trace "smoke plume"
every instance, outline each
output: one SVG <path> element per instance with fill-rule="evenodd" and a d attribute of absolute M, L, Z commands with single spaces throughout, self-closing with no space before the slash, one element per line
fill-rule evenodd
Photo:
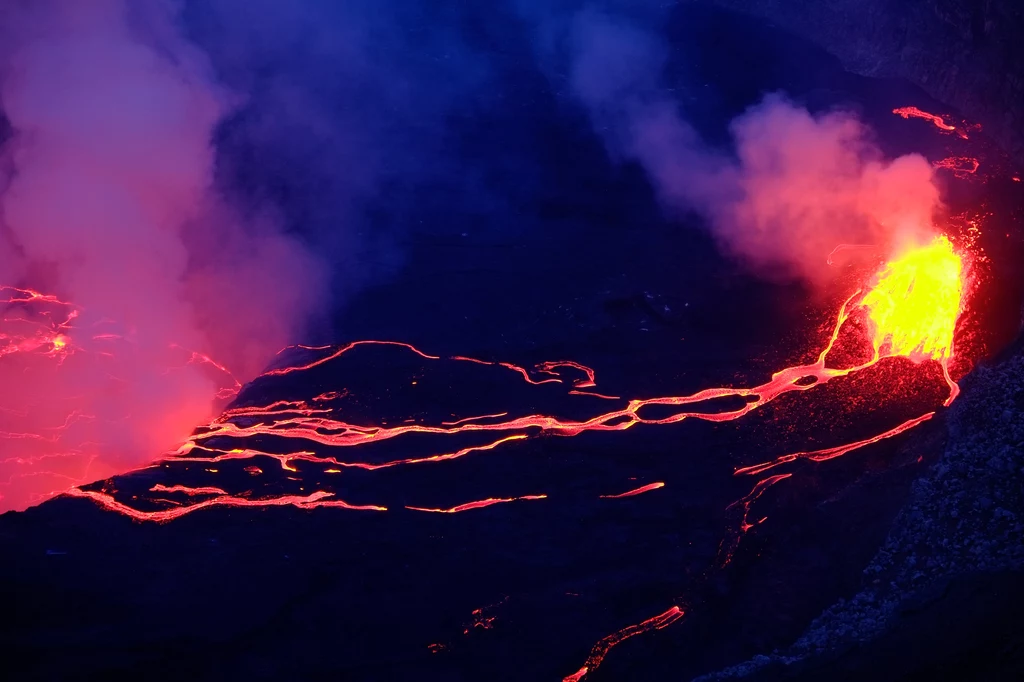
<path fill-rule="evenodd" d="M 11 289 L 0 290 L 0 379 L 0 508 L 20 508 L 74 485 L 146 464 L 212 416 L 237 389 L 288 343 L 334 341 L 331 316 L 354 291 L 398 271 L 413 229 L 467 230 L 449 216 L 493 214 L 503 198 L 482 177 L 487 162 L 462 157 L 450 121 L 454 111 L 481 111 L 476 95 L 491 75 L 488 56 L 472 43 L 504 29 L 490 6 L 435 7 L 415 0 L 357 0 L 350 2 L 246 0 L 27 0 L 4 4 L 0 17 L 0 284 L 52 294 L 69 305 L 35 299 Z"/>
<path fill-rule="evenodd" d="M 61 326 L 71 307 L 28 301 L 9 303 L 5 315 L 0 428 L 6 435 L 0 468 L 0 505 L 18 508 L 63 488 L 147 462 L 212 415 L 217 387 L 225 378 L 191 352 L 222 359 L 241 381 L 250 377 L 301 328 L 309 308 L 322 304 L 323 267 L 300 242 L 285 233 L 272 213 L 243 212 L 215 189 L 213 136 L 217 125 L 241 103 L 237 96 L 217 82 L 204 54 L 181 36 L 175 2 L 111 0 L 6 3 L 0 13 L 0 104 L 11 126 L 3 148 L 2 229 L 0 233 L 0 283 L 52 293 L 76 306 L 72 320 Z M 44 363 L 18 358 L 51 348 L 62 360 Z"/>
<path fill-rule="evenodd" d="M 765 276 L 798 279 L 817 285 L 827 281 L 832 273 L 826 264 L 829 253 L 839 244 L 873 245 L 883 253 L 903 243 L 918 240 L 930 230 L 939 199 L 930 164 L 918 154 L 886 160 L 871 138 L 870 132 L 853 114 L 837 111 L 814 115 L 778 94 L 770 94 L 731 123 L 730 130 L 735 149 L 732 153 L 708 145 L 684 118 L 677 102 L 662 79 L 667 48 L 651 29 L 587 9 L 575 15 L 565 32 L 572 93 L 584 107 L 613 159 L 638 162 L 644 169 L 665 208 L 676 213 L 696 213 L 704 218 L 722 247 Z"/>

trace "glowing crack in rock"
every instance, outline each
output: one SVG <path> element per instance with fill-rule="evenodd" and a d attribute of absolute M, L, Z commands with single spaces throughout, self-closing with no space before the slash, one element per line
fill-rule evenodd
<path fill-rule="evenodd" d="M 482 500 L 465 503 L 448 509 L 418 507 L 406 505 L 406 509 L 417 511 L 437 513 L 450 514 L 488 507 L 493 505 L 518 501 L 523 500 L 539 500 L 546 499 L 547 495 L 542 494 L 540 495 L 527 495 L 509 498 L 489 498 Z"/>
<path fill-rule="evenodd" d="M 601 495 L 598 497 L 609 499 L 616 499 L 635 496 L 654 490 L 662 488 L 665 486 L 665 482 L 655 482 L 618 494 Z"/>
<path fill-rule="evenodd" d="M 574 673 L 563 678 L 563 682 L 580 682 L 600 665 L 613 647 L 630 638 L 651 630 L 662 629 L 682 619 L 685 613 L 679 606 L 673 606 L 665 612 L 636 624 L 628 626 L 599 640 L 592 649 L 583 666 Z"/>
<path fill-rule="evenodd" d="M 723 539 L 720 545 L 719 552 L 718 565 L 723 568 L 730 563 L 739 545 L 742 536 L 765 521 L 768 517 L 762 517 L 753 522 L 750 521 L 750 515 L 754 502 L 761 497 L 768 488 L 792 476 L 791 472 L 770 476 L 757 482 L 748 494 L 727 506 L 727 510 L 736 508 L 742 510 L 742 516 L 735 537 Z"/>

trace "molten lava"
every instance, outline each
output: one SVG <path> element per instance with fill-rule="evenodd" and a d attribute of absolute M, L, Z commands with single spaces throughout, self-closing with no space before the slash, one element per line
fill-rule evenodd
<path fill-rule="evenodd" d="M 929 121 L 941 131 L 949 133 L 956 132 L 962 139 L 969 139 L 966 131 L 955 126 L 946 123 L 942 117 L 922 110 L 913 106 L 895 108 L 892 113 L 900 116 L 905 119 L 914 118 L 920 118 Z"/>
<path fill-rule="evenodd" d="M 913 363 L 938 362 L 949 387 L 948 406 L 959 390 L 949 373 L 957 322 L 964 308 L 965 265 L 947 237 L 939 236 L 929 243 L 906 248 L 882 266 L 866 288 L 855 292 L 840 307 L 829 339 L 814 362 L 784 368 L 759 385 L 710 388 L 688 395 L 625 399 L 589 391 L 597 385 L 594 369 L 566 360 L 540 363 L 531 368 L 492 360 L 428 354 L 408 344 L 384 341 L 358 341 L 339 347 L 297 347 L 306 353 L 320 353 L 320 357 L 266 371 L 259 381 L 283 381 L 364 348 L 386 346 L 414 354 L 422 364 L 438 362 L 471 363 L 497 373 L 512 372 L 533 391 L 564 390 L 566 400 L 578 402 L 577 396 L 601 398 L 619 403 L 607 411 L 589 411 L 590 417 L 573 419 L 555 414 L 500 412 L 471 415 L 452 414 L 443 421 L 420 418 L 377 423 L 352 422 L 341 414 L 348 389 L 322 390 L 311 400 L 276 400 L 264 405 L 234 407 L 194 433 L 181 447 L 158 462 L 166 472 L 188 471 L 190 478 L 181 483 L 154 485 L 131 496 L 104 484 L 68 488 L 69 496 L 91 499 L 101 507 L 140 522 L 168 522 L 194 512 L 215 507 L 255 507 L 291 506 L 301 509 L 327 508 L 394 513 L 393 506 L 343 500 L 324 482 L 343 471 L 361 471 L 365 475 L 398 467 L 417 467 L 469 457 L 476 458 L 540 435 L 571 437 L 586 432 L 627 430 L 635 426 L 671 424 L 693 419 L 719 423 L 736 420 L 788 393 L 809 391 L 834 379 L 861 372 L 888 358 L 907 358 Z M 11 362 L 18 354 L 44 358 L 58 366 L 74 353 L 104 354 L 120 338 L 106 333 L 80 334 L 73 324 L 78 312 L 72 305 L 33 291 L 8 289 L 10 304 L 46 307 L 34 315 L 6 318 L 0 330 L 0 362 Z M 825 461 L 905 432 L 934 416 L 932 410 L 873 436 L 823 449 L 792 453 L 735 470 L 735 475 L 754 475 L 798 460 Z M 718 566 L 728 565 L 742 537 L 767 518 L 753 513 L 756 501 L 770 488 L 794 475 L 781 472 L 756 481 L 751 491 L 728 508 L 737 510 L 735 536 L 722 542 Z M 343 455 L 355 448 L 397 439 L 444 444 L 452 436 L 475 437 L 485 431 L 495 433 L 486 443 L 439 446 L 427 453 L 370 461 Z M 284 492 L 277 481 L 260 496 L 251 489 L 229 491 L 230 481 L 209 485 L 192 485 L 197 464 L 205 474 L 214 474 L 240 459 L 246 486 L 263 481 L 266 460 L 275 461 L 283 479 L 302 484 L 298 491 Z M 578 682 L 595 669 L 614 645 L 636 634 L 666 627 L 684 616 L 677 607 L 600 640 L 578 671 L 564 679 Z M 400 504 L 406 511 L 444 515 L 465 513 L 514 502 L 547 500 L 546 507 L 559 495 L 516 490 L 512 494 L 490 495 L 452 506 Z M 865 336 L 871 351 L 847 366 L 829 366 L 829 356 L 843 333 Z M 73 412 L 51 430 L 0 433 L 0 438 L 60 446 L 61 430 L 89 416 Z M 224 366 L 201 354 L 188 352 L 184 362 L 201 365 L 229 378 L 220 389 L 224 395 L 236 395 L 239 387 Z M 665 487 L 661 481 L 598 497 L 612 500 L 635 497 Z M 584 400 L 578 408 L 591 409 L 600 401 Z M 735 401 L 723 410 L 721 400 Z M 41 470 L 45 459 L 33 460 Z"/>
<path fill-rule="evenodd" d="M 664 612 L 640 623 L 631 625 L 603 638 L 595 644 L 584 665 L 574 673 L 565 677 L 562 682 L 579 682 L 590 672 L 597 668 L 606 656 L 611 648 L 625 640 L 651 630 L 662 629 L 683 618 L 685 612 L 676 605 Z"/>
<path fill-rule="evenodd" d="M 876 358 L 883 356 L 905 356 L 916 362 L 931 359 L 940 362 L 951 391 L 947 405 L 954 399 L 958 391 L 956 384 L 949 378 L 948 362 L 952 355 L 956 323 L 963 309 L 963 262 L 945 236 L 940 236 L 929 245 L 910 249 L 884 266 L 872 288 L 861 301 L 872 324 L 872 342 Z"/>
<path fill-rule="evenodd" d="M 938 169 L 950 170 L 957 178 L 965 178 L 976 173 L 980 165 L 978 159 L 971 157 L 948 157 L 935 162 L 933 166 Z"/>

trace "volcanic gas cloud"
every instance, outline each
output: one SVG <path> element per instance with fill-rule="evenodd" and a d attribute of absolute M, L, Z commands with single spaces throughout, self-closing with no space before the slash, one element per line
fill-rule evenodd
<path fill-rule="evenodd" d="M 711 147 L 684 118 L 676 98 L 661 77 L 667 50 L 654 33 L 610 16 L 588 11 L 576 15 L 566 36 L 573 95 L 584 107 L 612 157 L 637 162 L 645 169 L 665 208 L 676 213 L 695 213 L 704 217 L 722 246 L 764 275 L 824 284 L 832 275 L 827 256 L 839 244 L 872 245 L 868 251 L 884 259 L 934 238 L 933 215 L 939 205 L 939 193 L 932 181 L 933 168 L 923 156 L 912 154 L 887 161 L 871 139 L 870 132 L 853 114 L 837 111 L 815 115 L 774 93 L 730 123 L 734 153 Z"/>
<path fill-rule="evenodd" d="M 319 289 L 319 266 L 297 241 L 284 234 L 273 220 L 241 214 L 213 189 L 211 134 L 237 100 L 214 80 L 202 54 L 179 35 L 175 2 L 111 0 L 51 0 L 29 3 L 5 3 L 0 13 L 0 106 L 7 120 L 0 179 L 0 283 L 11 286 L 0 292 L 0 436 L 0 509 L 22 508 L 66 487 L 137 466 L 188 435 L 193 425 L 211 418 L 217 397 L 231 394 L 239 380 L 254 375 L 298 326 Z M 212 358 L 226 358 L 232 377 Z"/>

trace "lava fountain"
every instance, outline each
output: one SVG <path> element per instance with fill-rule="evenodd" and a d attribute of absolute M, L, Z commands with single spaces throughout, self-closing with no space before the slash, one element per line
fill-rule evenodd
<path fill-rule="evenodd" d="M 931 359 L 940 363 L 951 391 L 946 406 L 954 400 L 959 390 L 957 384 L 949 377 L 948 362 L 952 356 L 956 323 L 963 309 L 963 258 L 955 252 L 948 238 L 940 236 L 926 246 L 910 249 L 884 266 L 873 286 L 861 301 L 872 324 L 872 340 L 876 359 L 884 355 L 907 357 L 916 362 Z"/>

